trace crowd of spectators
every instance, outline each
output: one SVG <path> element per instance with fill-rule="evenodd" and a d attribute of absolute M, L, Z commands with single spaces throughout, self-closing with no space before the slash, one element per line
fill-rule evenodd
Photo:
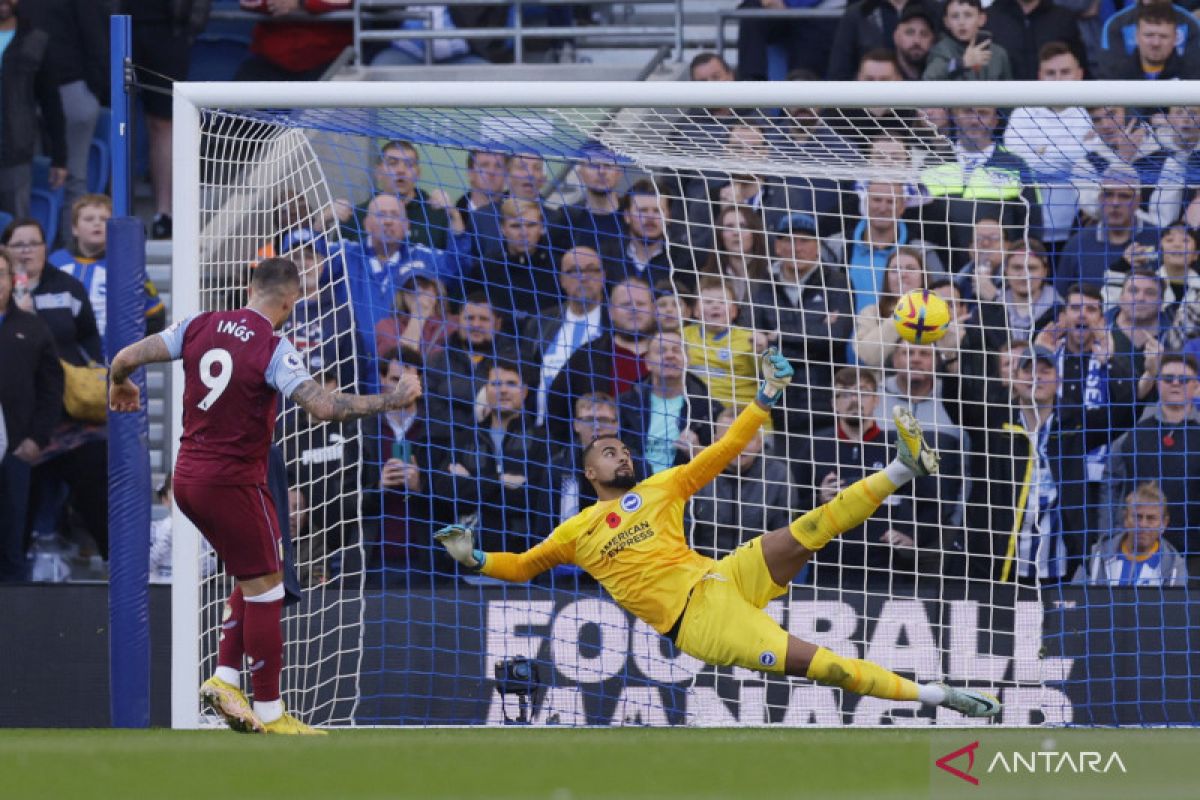
<path fill-rule="evenodd" d="M 1004 148 L 1009 114 L 978 108 L 947 110 L 958 131 L 977 123 L 975 149 L 1008 153 L 958 164 L 966 183 L 991 168 L 1020 182 L 1005 198 L 975 203 L 933 194 L 927 181 L 945 179 L 945 171 L 915 172 L 910 182 L 827 180 L 829 197 L 783 214 L 757 196 L 721 195 L 727 177 L 645 175 L 594 143 L 583 147 L 555 192 L 543 188 L 551 168 L 537 154 L 475 151 L 466 156 L 461 198 L 416 186 L 422 150 L 405 142 L 383 143 L 361 232 L 343 223 L 344 244 L 316 254 L 310 272 L 353 307 L 361 385 L 411 369 L 422 375 L 427 393 L 412 411 L 389 415 L 376 445 L 368 434 L 361 466 L 383 509 L 376 562 L 403 581 L 443 573 L 427 534 L 446 522 L 470 521 L 488 548 L 524 549 L 591 500 L 580 451 L 599 432 L 622 435 L 645 475 L 683 463 L 727 428 L 731 415 L 753 397 L 757 354 L 773 343 L 797 365 L 798 377 L 762 435 L 689 508 L 692 542 L 705 553 L 721 554 L 887 462 L 892 406 L 909 405 L 943 455 L 941 474 L 892 499 L 868 525 L 845 536 L 818 557 L 807 580 L 843 586 L 910 579 L 916 575 L 1048 583 L 1087 579 L 1129 583 L 1180 582 L 1199 547 L 1184 499 L 1200 480 L 1200 457 L 1190 444 L 1197 417 L 1196 324 L 1186 299 L 1197 281 L 1195 236 L 1184 219 L 1161 228 L 1146 221 L 1154 193 L 1133 167 L 1095 165 L 1105 140 L 1087 135 L 1069 181 L 1046 193 L 1019 157 Z M 888 320 L 900 295 L 915 288 L 938 293 L 953 311 L 949 332 L 937 345 L 903 343 Z M 298 347 L 327 366 L 330 339 L 346 334 L 330 303 Z M 1059 211 L 1046 197 L 1068 197 L 1074 212 L 1056 249 L 1029 233 Z M 309 264 L 311 242 L 330 241 L 318 229 L 280 247 Z M 780 178 L 744 175 L 744 180 L 779 196 Z M 1170 108 L 1161 117 L 1168 126 L 1191 111 Z M 1117 112 L 1085 116 L 1097 130 Z M 1147 516 L 1138 507 L 1158 497 L 1161 508 Z M 1095 217 L 1078 198 L 1095 195 Z"/>
<path fill-rule="evenodd" d="M 1181 583 L 1200 558 L 1200 536 L 1187 499 L 1200 488 L 1200 245 L 1200 203 L 1192 187 L 1200 142 L 1200 107 L 955 109 L 690 109 L 677 118 L 678 135 L 815 163 L 822 158 L 857 167 L 857 179 L 835 170 L 779 175 L 678 170 L 648 175 L 595 141 L 578 148 L 569 164 L 532 151 L 485 147 L 461 154 L 461 185 L 434 184 L 422 171 L 423 148 L 401 139 L 377 143 L 367 194 L 309 208 L 317 198 L 294 193 L 278 198 L 279 228 L 258 253 L 291 257 L 302 269 L 304 296 L 284 330 L 319 381 L 374 392 L 416 372 L 426 388 L 422 401 L 370 424 L 313 424 L 285 405 L 278 431 L 294 488 L 288 497 L 308 584 L 336 578 L 360 535 L 374 571 L 395 582 L 451 573 L 432 547 L 431 531 L 453 521 L 475 524 L 484 549 L 523 550 L 592 500 L 579 452 L 598 434 L 623 436 L 645 476 L 685 462 L 724 431 L 757 389 L 757 355 L 773 344 L 796 365 L 797 376 L 764 432 L 688 508 L 693 546 L 716 556 L 812 507 L 889 460 L 891 408 L 909 405 L 943 455 L 942 472 L 892 497 L 876 517 L 820 554 L 805 580 L 845 587 L 929 575 L 1025 582 Z M 33 23 L 7 43 L 39 54 L 14 72 L 4 55 L 6 111 L 11 81 L 27 81 L 23 110 L 42 117 L 55 180 L 74 192 L 58 250 L 19 203 L 35 147 L 4 136 L 0 199 L 15 216 L 0 240 L 0 341 L 4 347 L 0 523 L 5 526 L 0 578 L 21 578 L 28 535 L 73 524 L 87 530 L 103 557 L 108 543 L 104 426 L 66 417 L 61 407 L 62 363 L 102 362 L 106 197 L 80 191 L 70 126 L 87 124 L 61 112 L 84 92 L 102 102 L 92 71 L 60 69 Z M 1150 1 L 1121 11 L 1009 0 L 932 3 L 865 0 L 850 5 L 817 46 L 794 46 L 804 26 L 761 32 L 765 48 L 783 46 L 792 80 L 1191 78 L 1200 27 L 1184 8 Z M 900 296 L 914 288 L 936 292 L 953 310 L 949 333 L 937 345 L 903 343 L 888 320 Z M 244 76 L 270 79 L 311 77 L 325 51 L 280 39 L 267 25 Z M 709 52 L 691 62 L 692 80 L 776 77 L 777 59 L 747 54 L 755 26 L 744 23 L 738 69 Z M 156 234 L 170 235 L 169 168 L 151 142 Z M 154 17 L 155 0 L 130 3 L 186 43 L 201 16 Z M 434 51 L 437 62 L 485 58 L 473 47 Z M 151 285 L 145 314 L 152 332 L 166 321 Z M 16 0 L 0 0 L 0 34 L 13 16 Z M 349 5 L 309 0 L 302 8 L 314 14 Z M 274 13 L 278 4 L 243 1 L 245 9 Z M 150 130 L 169 137 L 169 109 Z M 416 56 L 396 46 L 390 64 Z"/>

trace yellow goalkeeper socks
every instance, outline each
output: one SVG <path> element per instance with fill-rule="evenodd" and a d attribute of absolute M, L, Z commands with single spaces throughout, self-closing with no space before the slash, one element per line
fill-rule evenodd
<path fill-rule="evenodd" d="M 822 548 L 833 538 L 841 533 L 859 526 L 871 516 L 887 496 L 896 490 L 897 484 L 883 471 L 874 473 L 844 489 L 830 502 L 808 512 L 791 523 L 789 529 L 793 537 L 811 552 Z"/>
<path fill-rule="evenodd" d="M 896 700 L 915 701 L 919 699 L 919 688 L 917 684 L 875 663 L 859 659 L 844 658 L 823 647 L 819 647 L 808 668 L 807 677 L 820 683 L 839 687 L 863 695 Z"/>

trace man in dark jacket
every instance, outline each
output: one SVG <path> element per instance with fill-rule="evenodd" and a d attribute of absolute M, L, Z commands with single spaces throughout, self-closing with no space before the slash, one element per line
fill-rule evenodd
<path fill-rule="evenodd" d="M 51 34 L 51 42 L 47 56 L 56 75 L 65 119 L 68 175 L 60 231 L 70 232 L 72 202 L 87 192 L 88 165 L 90 150 L 101 108 L 110 106 L 108 65 L 109 55 L 109 17 L 113 9 L 113 0 L 40 0 L 29 4 L 34 10 L 35 25 Z"/>
<path fill-rule="evenodd" d="M 546 238 L 542 208 L 536 202 L 509 198 L 501 203 L 501 230 L 503 241 L 501 246 L 483 255 L 477 274 L 463 279 L 465 293 L 481 291 L 487 294 L 494 309 L 509 320 L 513 330 L 521 330 L 529 318 L 554 308 L 562 301 L 557 285 L 557 268 Z"/>
<path fill-rule="evenodd" d="M 842 534 L 818 554 L 815 579 L 819 584 L 864 590 L 872 577 L 889 582 L 905 572 L 910 578 L 914 572 L 937 573 L 942 545 L 942 532 L 951 522 L 960 494 L 957 446 L 944 437 L 937 437 L 942 460 L 938 475 L 919 478 L 906 488 L 889 497 L 882 508 L 862 526 Z M 835 424 L 802 439 L 794 458 L 798 491 L 795 507 L 814 508 L 828 501 L 842 489 L 887 463 L 896 443 L 896 432 L 881 430 L 874 418 L 880 390 L 873 372 L 844 366 L 835 375 L 833 400 L 836 413 Z"/>
<path fill-rule="evenodd" d="M 827 78 L 831 80 L 855 80 L 861 57 L 868 52 L 881 48 L 890 50 L 893 46 L 893 36 L 903 10 L 909 3 L 922 2 L 928 7 L 929 19 L 940 19 L 942 15 L 937 3 L 920 0 L 861 0 L 848 6 L 840 21 L 833 41 Z"/>
<path fill-rule="evenodd" d="M 524 410 L 530 386 L 519 365 L 510 361 L 493 361 L 474 425 L 457 427 L 451 432 L 449 448 L 441 450 L 432 471 L 438 521 L 459 522 L 468 517 L 478 517 L 477 530 L 485 546 L 492 550 L 524 551 L 545 537 L 552 529 L 548 468 L 550 461 L 544 430 L 535 425 L 533 416 Z"/>
<path fill-rule="evenodd" d="M 996 0 L 987 10 L 986 29 L 992 31 L 994 43 L 1003 47 L 1009 56 L 1014 80 L 1038 80 L 1039 51 L 1047 43 L 1057 41 L 1067 45 L 1076 56 L 1080 64 L 1087 64 L 1086 52 L 1080 36 L 1075 14 L 1049 0 Z"/>
<path fill-rule="evenodd" d="M 51 36 L 47 31 L 36 28 L 17 17 L 18 0 L 0 0 L 0 67 L 0 210 L 17 217 L 28 216 L 32 183 L 32 163 L 43 129 L 49 143 L 51 163 L 50 188 L 62 187 L 67 175 L 67 149 L 64 117 L 57 79 L 51 67 Z"/>
<path fill-rule="evenodd" d="M 737 79 L 745 81 L 780 80 L 793 69 L 807 69 L 822 74 L 828 65 L 832 44 L 838 25 L 838 18 L 828 17 L 788 18 L 745 18 L 739 22 L 738 39 Z M 738 8 L 746 9 L 818 8 L 824 0 L 744 0 Z M 772 56 L 783 55 L 781 59 Z"/>
<path fill-rule="evenodd" d="M 760 430 L 733 460 L 729 462 L 716 478 L 703 486 L 692 498 L 693 525 L 690 540 L 693 548 L 702 554 L 718 559 L 727 555 L 744 543 L 768 531 L 787 525 L 798 507 L 787 460 L 763 451 L 763 435 Z M 737 413 L 733 408 L 727 408 L 717 416 L 713 440 L 723 436 L 736 419 Z"/>
<path fill-rule="evenodd" d="M 460 326 L 449 338 L 445 347 L 425 356 L 426 395 L 432 415 L 450 424 L 469 426 L 473 424 L 477 394 L 486 380 L 486 369 L 494 359 L 518 360 L 519 354 L 514 338 L 504 332 L 504 321 L 493 308 L 486 294 L 481 292 L 469 295 L 460 312 Z"/>
<path fill-rule="evenodd" d="M 1163 80 L 1200 78 L 1200 51 L 1186 48 L 1182 54 L 1176 52 L 1178 18 L 1171 3 L 1154 3 L 1139 6 L 1136 13 L 1135 48 L 1131 54 L 1121 48 L 1113 49 L 1106 53 L 1100 64 L 1101 78 L 1119 80 Z"/>
<path fill-rule="evenodd" d="M 430 537 L 434 520 L 434 482 L 433 465 L 441 461 L 448 438 L 448 424 L 431 414 L 426 398 L 422 397 L 408 408 L 378 416 L 377 431 L 374 425 L 366 426 L 364 483 L 381 488 L 382 531 L 380 557 L 386 583 L 391 585 L 396 577 L 393 570 L 407 570 L 411 581 L 430 581 L 435 571 Z M 403 351 L 400 360 L 390 360 L 384 371 L 382 384 L 386 390 L 394 387 L 405 374 L 420 374 L 420 359 L 411 351 Z M 366 509 L 373 518 L 376 507 L 372 504 Z"/>
<path fill-rule="evenodd" d="M 585 394 L 601 392 L 617 397 L 629 390 L 647 374 L 645 353 L 649 338 L 657 326 L 656 308 L 650 287 L 639 278 L 629 277 L 611 288 L 608 310 L 612 331 L 579 348 L 564 365 L 551 385 L 547 397 L 547 427 L 551 441 L 556 445 L 572 441 L 571 418 L 576 399 Z"/>
<path fill-rule="evenodd" d="M 1138 10 L 1141 5 L 1168 2 L 1168 0 L 1138 0 L 1126 4 L 1106 19 L 1103 23 L 1099 41 L 1100 52 L 1094 55 L 1102 58 L 1112 51 L 1133 53 L 1138 45 L 1136 35 Z M 1189 50 L 1195 51 L 1200 45 L 1200 23 L 1191 11 L 1177 3 L 1171 3 L 1176 15 L 1177 23 L 1174 47 L 1177 54 L 1182 56 Z M 1193 8 L 1196 4 L 1188 2 Z"/>
<path fill-rule="evenodd" d="M 25 570 L 25 522 L 30 483 L 31 466 L 49 443 L 61 411 L 63 388 L 63 375 L 49 330 L 37 314 L 20 310 L 13 297 L 13 268 L 6 258 L 0 258 L 0 582 L 22 580 Z"/>
<path fill-rule="evenodd" d="M 1037 344 L 1023 357 L 1012 385 L 1012 398 L 1008 404 L 987 407 L 987 432 L 973 437 L 985 446 L 975 448 L 969 472 L 972 480 L 963 533 L 954 547 L 966 555 L 968 574 L 1009 582 L 1060 582 L 1069 580 L 1089 552 L 1093 539 L 1088 530 L 1087 453 L 1108 443 L 1116 432 L 1110 426 L 1110 407 L 1073 405 L 1060 400 L 1059 354 Z"/>
<path fill-rule="evenodd" d="M 777 333 L 780 352 L 798 367 L 798 376 L 788 389 L 783 408 L 784 430 L 791 435 L 808 435 L 812 430 L 830 424 L 832 380 L 835 368 L 847 362 L 846 343 L 853 334 L 854 316 L 850 289 L 843 268 L 826 263 L 818 235 L 816 219 L 806 214 L 794 214 L 779 222 L 771 249 L 777 260 L 772 264 L 773 282 L 755 293 L 755 329 Z"/>
<path fill-rule="evenodd" d="M 403 206 L 408 224 L 407 241 L 445 251 L 450 244 L 451 227 L 446 210 L 435 203 L 427 192 L 418 186 L 421 176 L 420 153 L 412 143 L 402 140 L 393 140 L 384 144 L 376 161 L 373 174 L 376 192 L 396 195 Z M 365 218 L 370 210 L 365 206 L 350 208 L 342 204 L 337 210 L 343 237 L 357 241 L 365 227 Z"/>

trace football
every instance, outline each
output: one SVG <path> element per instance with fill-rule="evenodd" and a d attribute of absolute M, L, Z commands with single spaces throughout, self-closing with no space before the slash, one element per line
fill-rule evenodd
<path fill-rule="evenodd" d="M 922 289 L 909 292 L 902 297 L 895 307 L 893 314 L 893 321 L 900 337 L 906 341 L 918 344 L 930 344 L 944 337 L 950 322 L 950 311 L 946 302 L 934 292 Z"/>

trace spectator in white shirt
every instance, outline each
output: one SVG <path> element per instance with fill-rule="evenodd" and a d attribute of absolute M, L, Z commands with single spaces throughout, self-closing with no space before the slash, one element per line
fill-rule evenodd
<path fill-rule="evenodd" d="M 1079 202 L 1079 193 L 1071 181 L 1075 166 L 1086 154 L 1084 140 L 1091 131 L 1092 123 L 1087 111 L 1082 106 L 1068 107 L 1021 107 L 1012 113 L 1004 138 L 1006 148 L 1025 160 L 1038 182 L 1043 210 L 1043 241 L 1052 247 L 1066 241 L 1075 225 Z M 1076 56 L 1065 43 L 1049 41 L 1039 52 L 1038 79 L 1042 81 L 1083 80 L 1083 69 Z"/>
<path fill-rule="evenodd" d="M 1079 203 L 1081 212 L 1092 220 L 1100 217 L 1100 179 L 1113 164 L 1122 164 L 1132 168 L 1135 162 L 1157 146 L 1147 127 L 1136 115 L 1127 113 L 1122 106 L 1101 106 L 1087 109 L 1093 129 L 1082 139 L 1086 149 L 1085 157 L 1076 164 L 1074 182 L 1080 193 Z"/>
<path fill-rule="evenodd" d="M 559 271 L 559 286 L 565 300 L 557 310 L 529 317 L 524 333 L 526 338 L 535 344 L 541 357 L 540 366 L 540 380 L 537 392 L 537 425 L 544 425 L 548 390 L 565 364 L 579 348 L 602 335 L 608 326 L 603 307 L 605 274 L 597 253 L 589 247 L 575 247 L 563 254 Z"/>

